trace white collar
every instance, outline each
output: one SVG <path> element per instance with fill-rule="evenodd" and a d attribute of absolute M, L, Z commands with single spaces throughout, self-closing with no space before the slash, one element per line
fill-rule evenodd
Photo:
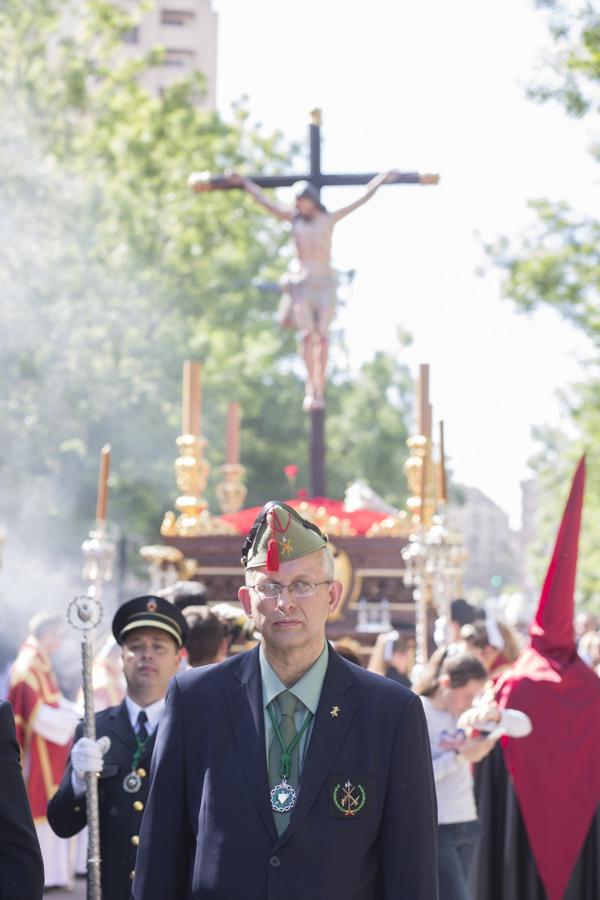
<path fill-rule="evenodd" d="M 165 704 L 165 698 L 162 698 L 146 707 L 142 707 L 137 704 L 126 694 L 125 701 L 130 721 L 134 731 L 136 731 L 139 712 L 143 709 L 148 717 L 147 728 L 148 733 L 152 734 L 157 727 Z"/>

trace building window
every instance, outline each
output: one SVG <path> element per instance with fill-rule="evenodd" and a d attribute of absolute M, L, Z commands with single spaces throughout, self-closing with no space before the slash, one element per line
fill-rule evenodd
<path fill-rule="evenodd" d="M 137 44 L 139 41 L 139 26 L 134 26 L 126 31 L 123 35 L 123 42 L 129 44 Z"/>
<path fill-rule="evenodd" d="M 193 11 L 180 10 L 176 9 L 163 9 L 161 12 L 161 22 L 163 25 L 180 26 L 190 25 L 195 15 Z"/>
<path fill-rule="evenodd" d="M 182 67 L 193 66 L 195 62 L 195 54 L 193 50 L 177 49 L 166 49 L 163 63 L 165 66 L 176 67 Z"/>

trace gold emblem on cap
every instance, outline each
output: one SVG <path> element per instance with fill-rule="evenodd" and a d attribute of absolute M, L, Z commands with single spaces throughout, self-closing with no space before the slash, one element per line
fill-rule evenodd
<path fill-rule="evenodd" d="M 281 543 L 281 550 L 284 555 L 290 555 L 293 551 L 293 547 L 292 542 L 288 538 L 284 537 Z"/>
<path fill-rule="evenodd" d="M 332 718 L 337 718 L 339 715 L 340 711 L 340 707 L 336 705 L 334 705 L 331 710 L 330 714 Z"/>
<path fill-rule="evenodd" d="M 152 613 L 156 611 L 157 607 L 157 603 L 153 600 L 149 600 L 146 605 L 147 610 Z"/>

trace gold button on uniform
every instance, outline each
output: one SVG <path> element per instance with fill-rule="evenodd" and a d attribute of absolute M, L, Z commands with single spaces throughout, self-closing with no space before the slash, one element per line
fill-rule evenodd
<path fill-rule="evenodd" d="M 137 835 L 133 835 L 131 838 L 131 844 L 134 846 L 138 846 L 139 844 L 139 836 Z"/>
<path fill-rule="evenodd" d="M 129 874 L 130 879 L 133 880 L 135 875 L 135 870 L 131 870 Z"/>
<path fill-rule="evenodd" d="M 145 778 L 147 774 L 146 770 L 142 768 L 139 768 L 137 771 L 138 776 L 141 778 Z"/>
<path fill-rule="evenodd" d="M 144 804 L 142 801 L 136 800 L 133 804 L 133 809 L 138 812 L 142 811 L 144 808 Z"/>

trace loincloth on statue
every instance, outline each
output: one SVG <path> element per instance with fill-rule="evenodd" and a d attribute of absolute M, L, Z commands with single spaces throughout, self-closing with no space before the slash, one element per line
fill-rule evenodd
<path fill-rule="evenodd" d="M 294 273 L 284 276 L 282 283 L 283 293 L 278 312 L 278 320 L 281 326 L 298 330 L 302 336 L 317 333 L 326 339 L 335 311 L 337 296 L 337 276 L 333 273 L 318 275 L 303 273 Z"/>

